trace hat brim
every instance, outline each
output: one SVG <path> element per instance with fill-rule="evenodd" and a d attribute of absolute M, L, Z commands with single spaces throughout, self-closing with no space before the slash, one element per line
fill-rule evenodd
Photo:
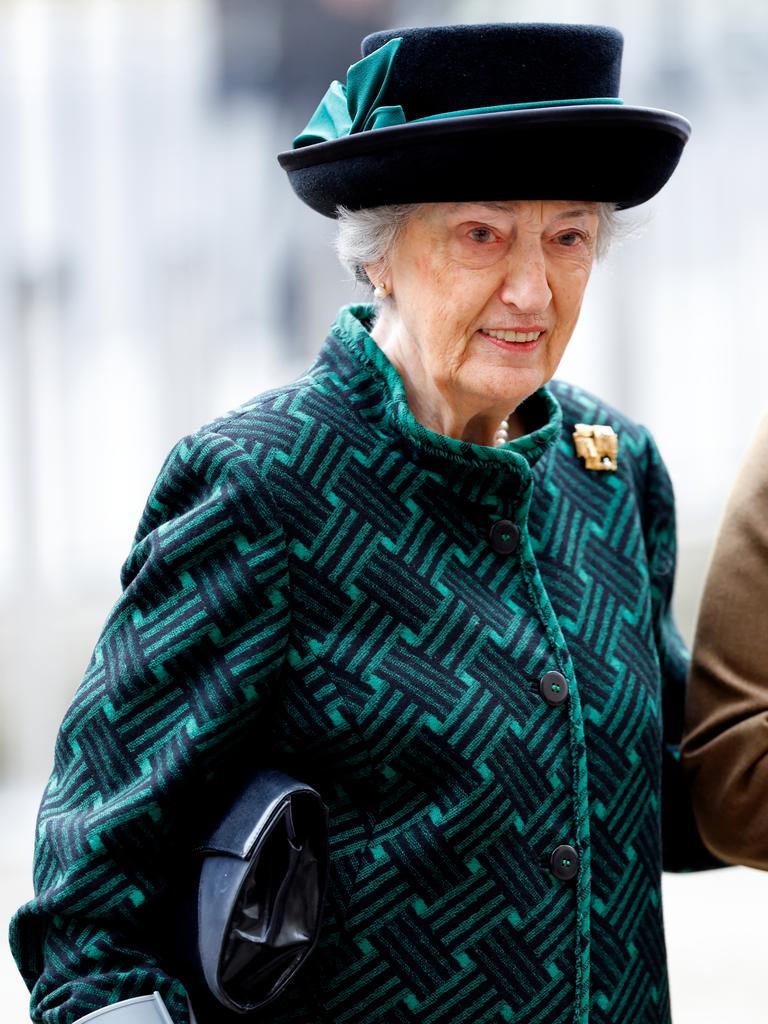
<path fill-rule="evenodd" d="M 623 209 L 638 205 L 656 195 L 674 171 L 692 127 L 678 114 L 650 108 L 592 104 L 517 110 L 420 121 L 360 133 L 278 154 L 278 159 L 298 197 L 321 214 L 334 218 L 339 205 L 353 210 L 397 203 L 564 199 L 611 202 Z"/>

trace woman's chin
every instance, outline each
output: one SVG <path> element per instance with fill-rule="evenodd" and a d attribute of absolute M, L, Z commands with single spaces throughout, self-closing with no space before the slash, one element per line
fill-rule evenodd
<path fill-rule="evenodd" d="M 494 366 L 486 370 L 480 379 L 473 383 L 472 392 L 484 403 L 511 411 L 547 382 L 549 377 L 541 368 L 535 367 L 521 368 L 517 366 L 513 369 Z"/>

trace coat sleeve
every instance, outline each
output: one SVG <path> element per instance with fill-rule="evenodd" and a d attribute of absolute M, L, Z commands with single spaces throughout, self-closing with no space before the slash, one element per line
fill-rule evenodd
<path fill-rule="evenodd" d="M 694 647 L 683 757 L 693 793 L 696 814 L 705 842 L 721 859 L 768 870 L 768 816 L 765 809 L 768 796 L 768 421 L 766 417 L 743 464 L 727 506 L 713 554 L 702 599 Z"/>
<path fill-rule="evenodd" d="M 17 912 L 11 924 L 12 951 L 31 992 L 32 1017 L 48 1024 L 65 1024 L 110 1003 L 158 991 L 176 1024 L 188 1023 L 187 999 L 182 985 L 165 971 L 153 947 L 153 917 L 185 849 L 185 836 L 207 789 L 254 739 L 283 663 L 289 622 L 289 600 L 284 536 L 253 458 L 231 439 L 209 431 L 182 440 L 171 453 L 152 492 L 122 575 L 123 592 L 104 628 L 84 678 L 65 717 L 57 740 L 53 770 L 39 812 L 34 870 L 35 898 Z"/>
<path fill-rule="evenodd" d="M 662 786 L 661 815 L 663 866 L 665 871 L 691 871 L 718 866 L 703 844 L 694 817 L 689 790 L 682 770 L 680 748 L 683 729 L 686 683 L 689 661 L 688 652 L 674 622 L 672 611 L 672 597 L 676 566 L 676 528 L 673 490 L 668 473 L 653 439 L 648 435 L 648 461 L 644 493 L 645 538 L 651 585 L 653 625 L 662 678 Z"/>

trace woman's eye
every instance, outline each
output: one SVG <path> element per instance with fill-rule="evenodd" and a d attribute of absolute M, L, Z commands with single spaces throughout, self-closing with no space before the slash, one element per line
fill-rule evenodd
<path fill-rule="evenodd" d="M 493 232 L 488 227 L 477 227 L 470 230 L 469 235 L 472 241 L 480 243 L 486 243 L 494 241 L 495 237 Z"/>
<path fill-rule="evenodd" d="M 559 244 L 569 247 L 573 247 L 586 240 L 585 236 L 581 232 L 573 231 L 571 232 L 565 232 L 557 236 Z"/>

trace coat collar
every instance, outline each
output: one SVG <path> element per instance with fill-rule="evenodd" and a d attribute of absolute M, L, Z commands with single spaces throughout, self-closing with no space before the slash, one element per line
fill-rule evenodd
<path fill-rule="evenodd" d="M 453 462 L 503 470 L 532 468 L 554 444 L 561 430 L 562 412 L 558 401 L 547 387 L 541 388 L 527 399 L 523 405 L 527 418 L 535 427 L 531 432 L 498 448 L 461 441 L 435 432 L 418 423 L 409 409 L 402 379 L 369 333 L 375 311 L 371 305 L 349 305 L 340 310 L 320 357 L 320 364 L 333 363 L 333 371 L 342 378 L 342 382 L 357 392 L 368 392 L 374 383 L 381 402 L 365 405 L 366 413 L 378 429 L 399 434 L 412 448 Z M 342 353 L 352 359 L 339 359 Z"/>

